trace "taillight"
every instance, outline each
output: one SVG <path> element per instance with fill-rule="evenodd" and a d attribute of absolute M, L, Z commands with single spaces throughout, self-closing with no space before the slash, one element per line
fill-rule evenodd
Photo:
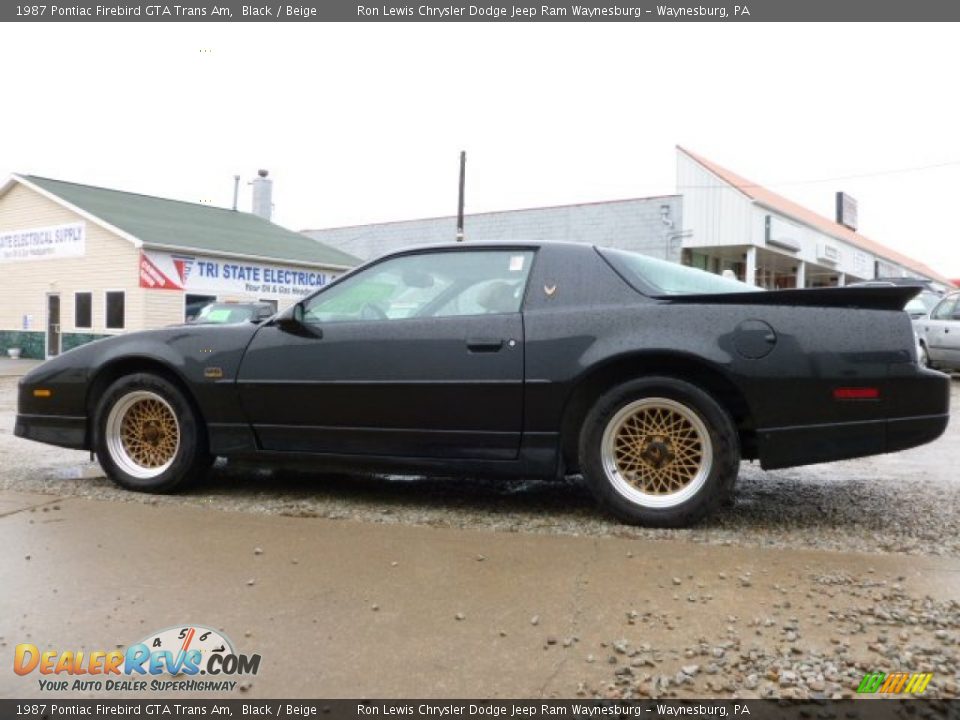
<path fill-rule="evenodd" d="M 833 398 L 836 400 L 854 400 L 879 399 L 880 395 L 880 390 L 876 387 L 841 387 L 833 389 Z"/>

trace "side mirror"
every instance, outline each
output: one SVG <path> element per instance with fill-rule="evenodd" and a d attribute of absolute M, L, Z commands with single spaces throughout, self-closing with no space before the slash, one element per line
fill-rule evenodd
<path fill-rule="evenodd" d="M 322 331 L 318 328 L 313 326 L 305 322 L 305 311 L 302 303 L 298 302 L 287 311 L 275 318 L 274 323 L 281 331 L 301 337 L 322 338 Z"/>

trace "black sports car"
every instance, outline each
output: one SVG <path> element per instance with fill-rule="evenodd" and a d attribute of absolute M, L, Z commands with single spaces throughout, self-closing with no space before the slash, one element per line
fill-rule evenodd
<path fill-rule="evenodd" d="M 165 492 L 203 475 L 214 456 L 309 460 L 317 466 L 452 475 L 475 474 L 552 477 L 580 471 L 601 504 L 624 521 L 663 526 L 684 526 L 704 516 L 732 490 L 742 457 L 770 469 L 895 451 L 932 441 L 948 423 L 949 378 L 918 366 L 910 320 L 902 309 L 918 288 L 893 286 L 764 292 L 711 274 L 626 252 L 576 244 L 522 242 L 441 246 L 395 253 L 362 266 L 261 324 L 182 326 L 121 336 L 84 345 L 38 367 L 21 380 L 16 435 L 51 444 L 93 450 L 111 479 L 131 490 Z"/>

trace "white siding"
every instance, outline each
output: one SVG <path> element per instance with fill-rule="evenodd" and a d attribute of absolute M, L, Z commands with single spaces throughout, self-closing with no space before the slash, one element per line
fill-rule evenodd
<path fill-rule="evenodd" d="M 24 314 L 32 316 L 31 330 L 40 331 L 46 328 L 47 294 L 58 293 L 61 299 L 61 330 L 66 333 L 74 332 L 99 334 L 117 332 L 105 328 L 105 291 L 122 290 L 126 292 L 126 329 L 143 329 L 145 311 L 143 293 L 139 288 L 138 251 L 132 243 L 109 232 L 28 188 L 16 184 L 0 198 L 0 231 L 21 230 L 84 221 L 86 229 L 86 249 L 83 257 L 7 263 L 0 264 L 0 285 L 3 301 L 0 305 L 0 330 L 22 330 Z M 92 328 L 74 328 L 75 309 L 74 297 L 75 292 L 92 292 Z"/>
<path fill-rule="evenodd" d="M 689 233 L 682 245 L 691 248 L 715 248 L 754 245 L 775 253 L 847 275 L 848 281 L 873 278 L 876 255 L 783 213 L 760 204 L 717 176 L 685 153 L 677 151 L 677 170 L 678 192 L 682 194 L 684 227 Z M 791 236 L 800 246 L 797 253 L 766 243 L 766 216 L 775 217 L 794 226 Z M 839 249 L 840 257 L 835 264 L 819 258 L 819 250 L 824 243 Z M 893 274 L 912 276 L 917 274 L 897 265 Z"/>
<path fill-rule="evenodd" d="M 144 328 L 156 328 L 168 325 L 182 323 L 184 319 L 184 292 L 169 290 L 149 290 L 145 289 L 141 291 L 144 297 Z"/>
<path fill-rule="evenodd" d="M 754 226 L 753 204 L 752 200 L 716 176 L 683 152 L 677 152 L 677 191 L 683 195 L 683 211 L 684 229 L 691 233 L 684 241 L 684 247 L 712 247 L 763 244 L 762 227 L 759 237 Z"/>

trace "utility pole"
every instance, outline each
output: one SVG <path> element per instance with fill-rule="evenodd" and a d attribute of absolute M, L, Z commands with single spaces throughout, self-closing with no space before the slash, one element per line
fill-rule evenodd
<path fill-rule="evenodd" d="M 465 184 L 465 171 L 466 155 L 465 151 L 460 151 L 459 191 L 456 240 L 458 242 L 464 242 L 464 206 Z"/>

